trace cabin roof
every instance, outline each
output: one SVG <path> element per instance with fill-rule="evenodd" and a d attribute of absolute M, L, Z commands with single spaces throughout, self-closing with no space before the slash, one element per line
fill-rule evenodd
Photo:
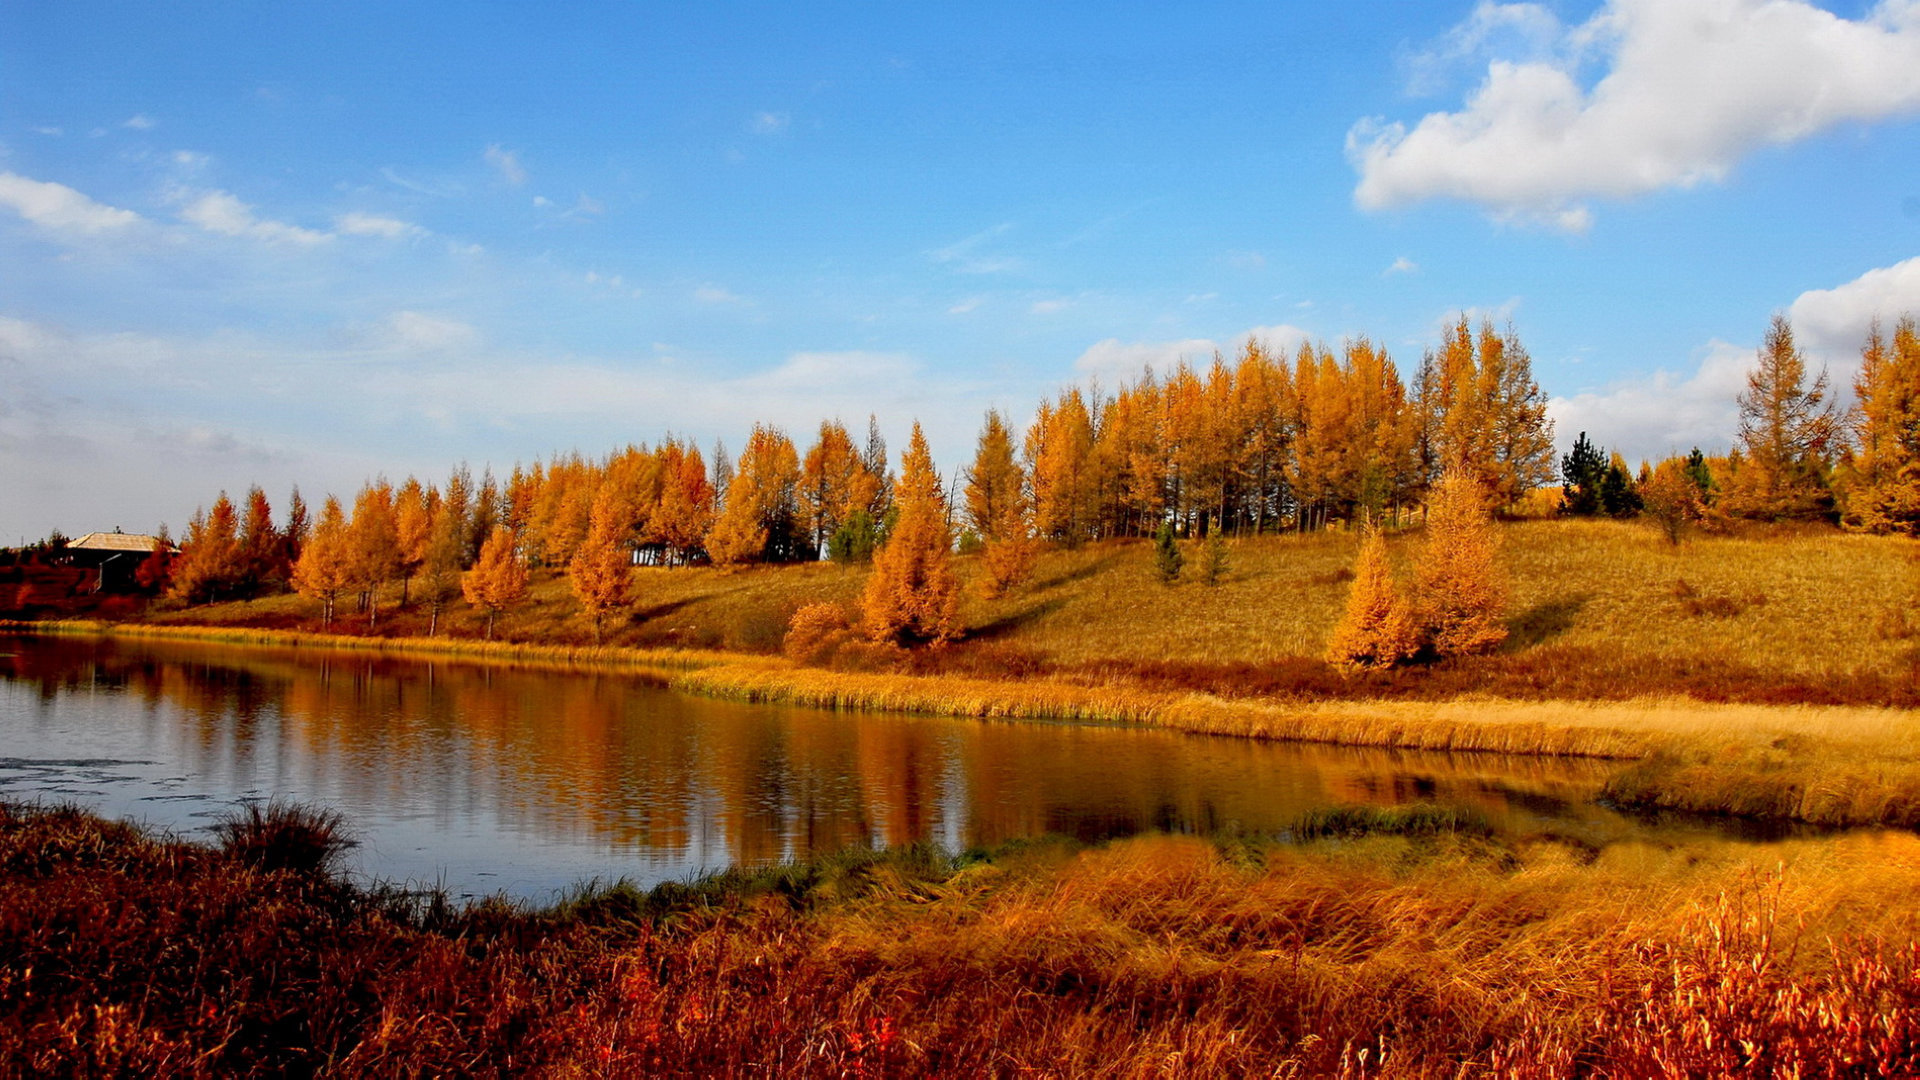
<path fill-rule="evenodd" d="M 67 548 L 81 550 L 149 553 L 158 541 L 157 537 L 145 534 L 130 534 L 118 532 L 93 532 L 70 542 Z"/>

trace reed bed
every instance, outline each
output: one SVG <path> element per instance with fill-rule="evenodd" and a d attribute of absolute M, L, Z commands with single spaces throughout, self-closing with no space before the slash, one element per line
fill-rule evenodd
<path fill-rule="evenodd" d="M 643 669 L 657 672 L 686 670 L 738 660 L 735 654 L 680 648 L 642 648 L 424 637 L 379 637 L 265 628 L 65 620 L 40 622 L 0 622 L 0 632 L 162 640 L 303 650 L 325 650 L 369 653 L 400 658 L 439 658 L 553 670 L 606 669 Z"/>
<path fill-rule="evenodd" d="M 1466 818 L 1434 812 L 1304 818 L 1299 832 L 1328 838 L 1292 846 L 1149 836 L 1085 851 L 1056 841 L 958 857 L 923 848 L 849 856 L 662 887 L 587 889 L 556 908 L 529 911 L 492 902 L 467 907 L 352 888 L 325 871 L 157 837 L 73 811 L 0 806 L 0 1074 L 191 1075 L 739 1075 L 1386 1076 L 1911 1075 L 1920 1069 L 1920 954 L 1910 898 L 1920 885 L 1920 838 L 1897 833 L 1765 845 L 1573 847 L 1547 838 L 1498 840 Z"/>

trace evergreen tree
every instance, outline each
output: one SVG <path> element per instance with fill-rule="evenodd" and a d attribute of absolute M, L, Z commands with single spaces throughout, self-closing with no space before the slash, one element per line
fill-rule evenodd
<path fill-rule="evenodd" d="M 1173 525 L 1170 521 L 1162 522 L 1155 538 L 1155 562 L 1156 570 L 1163 584 L 1170 585 L 1176 582 L 1182 570 L 1184 558 L 1178 546 Z"/>
<path fill-rule="evenodd" d="M 1210 531 L 1204 543 L 1201 567 L 1201 575 L 1203 583 L 1209 586 L 1217 586 L 1224 577 L 1228 569 L 1229 559 L 1224 528 L 1216 528 Z"/>
<path fill-rule="evenodd" d="M 1617 452 L 1612 455 L 1600 482 L 1599 493 L 1599 509 L 1609 516 L 1617 518 L 1629 517 L 1639 513 L 1642 507 L 1642 500 L 1636 484 L 1623 458 Z"/>
<path fill-rule="evenodd" d="M 1564 500 L 1562 513 L 1572 516 L 1593 516 L 1601 509 L 1601 485 L 1606 473 L 1608 460 L 1588 438 L 1586 432 L 1581 431 L 1572 450 L 1562 458 L 1561 467 Z"/>

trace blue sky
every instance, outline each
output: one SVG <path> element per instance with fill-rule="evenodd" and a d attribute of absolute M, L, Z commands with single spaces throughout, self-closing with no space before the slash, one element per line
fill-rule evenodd
<path fill-rule="evenodd" d="M 1455 311 L 1511 319 L 1530 349 L 1567 444 L 1580 428 L 1636 457 L 1729 442 L 1740 376 L 1773 312 L 1791 313 L 1807 347 L 1844 382 L 1868 319 L 1920 308 L 1920 1 L 1815 5 L 1797 0 L 1616 0 L 1608 4 L 824 5 L 26 4 L 0 0 L 0 539 L 181 523 L 220 489 L 349 493 L 372 474 L 440 476 L 459 459 L 499 470 L 567 448 L 595 454 L 672 431 L 737 447 L 754 420 L 779 422 L 804 444 L 821 417 L 878 418 L 896 446 L 920 419 L 944 469 L 960 465 L 988 405 L 1025 418 L 1040 397 L 1073 380 L 1118 379 L 1260 335 L 1277 344 L 1369 334 L 1409 372 Z"/>

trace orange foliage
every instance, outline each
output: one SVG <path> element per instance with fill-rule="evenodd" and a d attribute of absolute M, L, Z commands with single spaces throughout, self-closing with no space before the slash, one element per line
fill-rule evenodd
<path fill-rule="evenodd" d="M 875 641 L 949 641 L 959 636 L 959 589 L 951 564 L 952 539 L 946 520 L 945 500 L 919 423 L 915 423 L 896 492 L 899 517 L 886 543 L 875 553 L 873 569 L 861 603 L 867 631 Z"/>
<path fill-rule="evenodd" d="M 1353 582 L 1344 615 L 1331 638 L 1325 656 L 1329 662 L 1347 668 L 1387 668 L 1408 660 L 1420 650 L 1420 636 L 1407 602 L 1397 586 L 1390 566 L 1385 539 L 1377 526 L 1368 525 L 1355 566 Z"/>

